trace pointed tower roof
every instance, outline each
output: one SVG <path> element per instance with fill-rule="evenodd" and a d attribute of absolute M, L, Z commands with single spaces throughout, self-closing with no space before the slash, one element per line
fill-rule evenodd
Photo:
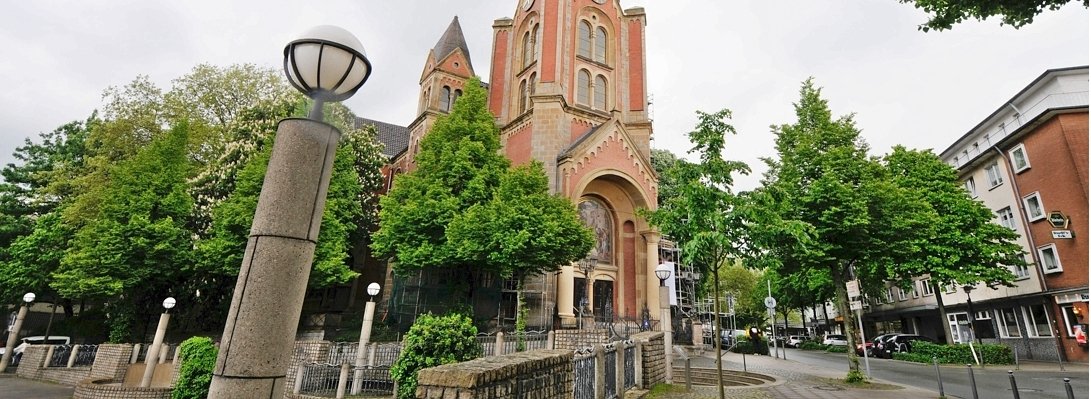
<path fill-rule="evenodd" d="M 470 54 L 457 16 L 455 16 L 447 29 L 441 37 L 433 49 L 433 53 L 437 62 L 441 61 L 457 49 L 461 49 L 465 57 L 468 68 L 472 71 L 472 63 L 470 60 Z"/>

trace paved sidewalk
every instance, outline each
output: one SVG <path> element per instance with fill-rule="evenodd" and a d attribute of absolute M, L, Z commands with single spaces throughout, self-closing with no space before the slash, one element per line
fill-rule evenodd
<path fill-rule="evenodd" d="M 0 398 L 39 399 L 67 399 L 72 397 L 75 388 L 62 385 L 40 382 L 21 378 L 9 373 L 0 374 Z"/>

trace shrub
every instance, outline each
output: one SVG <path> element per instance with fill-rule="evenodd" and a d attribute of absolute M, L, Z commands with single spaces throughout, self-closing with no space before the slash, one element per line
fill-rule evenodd
<path fill-rule="evenodd" d="M 415 398 L 418 371 L 426 368 L 475 359 L 481 355 L 482 349 L 476 342 L 475 337 L 477 330 L 470 317 L 460 314 L 452 314 L 444 316 L 435 316 L 428 313 L 417 318 L 405 337 L 403 343 L 403 348 L 398 358 L 391 367 L 390 372 L 398 388 L 397 397 L 403 399 Z"/>
<path fill-rule="evenodd" d="M 218 349 L 210 338 L 204 337 L 192 337 L 182 342 L 179 349 L 180 366 L 179 375 L 172 393 L 172 399 L 203 399 L 207 397 L 217 356 Z"/>
<path fill-rule="evenodd" d="M 851 370 L 848 372 L 844 381 L 851 384 L 856 384 L 866 382 L 866 378 L 864 374 L 858 370 Z"/>
<path fill-rule="evenodd" d="M 936 344 L 924 341 L 912 341 L 910 353 L 895 353 L 894 359 L 924 363 L 931 363 L 934 356 L 939 363 L 952 364 L 965 364 L 974 363 L 973 355 L 968 344 L 947 345 L 943 344 Z M 974 347 L 983 363 L 990 364 L 1014 364 L 1014 358 L 1010 347 L 999 344 L 981 344 Z"/>
<path fill-rule="evenodd" d="M 755 348 L 753 348 L 752 341 L 749 339 L 745 339 L 740 337 L 740 338 L 736 345 L 732 350 L 732 352 L 750 354 L 755 353 Z M 756 354 L 769 355 L 769 345 L 768 340 L 763 337 L 762 336 L 756 349 Z"/>
<path fill-rule="evenodd" d="M 801 349 L 806 350 L 826 350 L 828 346 L 817 342 L 809 341 L 801 344 Z"/>
<path fill-rule="evenodd" d="M 827 352 L 836 353 L 847 353 L 848 349 L 848 346 L 844 345 L 828 345 L 826 349 Z"/>

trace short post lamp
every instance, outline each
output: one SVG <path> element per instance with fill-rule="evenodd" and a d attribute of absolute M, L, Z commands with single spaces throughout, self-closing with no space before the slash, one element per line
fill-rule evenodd
<path fill-rule="evenodd" d="M 380 284 L 373 282 L 367 286 L 367 292 L 370 297 L 366 303 L 363 318 L 358 347 L 356 354 L 356 369 L 350 394 L 357 395 L 362 388 L 363 378 L 363 370 L 367 357 L 367 346 L 369 343 L 373 322 L 375 307 L 374 297 L 380 292 Z"/>
<path fill-rule="evenodd" d="M 341 101 L 353 95 L 370 75 L 371 66 L 359 41 L 349 32 L 334 26 L 319 26 L 303 33 L 299 38 L 288 43 L 284 51 L 285 72 L 291 84 L 315 101 L 310 119 L 284 119 L 279 124 L 228 316 L 208 398 L 261 397 L 282 397 L 284 385 L 323 213 L 336 149 L 341 134 L 335 127 L 321 122 L 322 104 L 329 101 Z"/>
<path fill-rule="evenodd" d="M 666 383 L 673 383 L 672 361 L 673 353 L 673 328 L 671 318 L 669 296 L 670 292 L 666 282 L 670 277 L 673 272 L 672 267 L 665 263 L 659 265 L 655 270 L 655 275 L 660 281 L 659 293 L 660 311 L 660 319 L 663 326 L 662 330 L 664 334 L 664 355 L 666 366 Z"/>
<path fill-rule="evenodd" d="M 593 284 L 592 275 L 598 264 L 599 260 L 597 251 L 593 250 L 579 262 L 579 268 L 585 276 L 586 294 L 583 301 L 586 305 L 586 311 L 585 316 L 588 317 L 593 318 L 593 305 L 591 299 Z M 593 322 L 589 324 L 593 325 Z"/>
<path fill-rule="evenodd" d="M 22 297 L 24 305 L 20 308 L 12 329 L 8 335 L 4 353 L 0 361 L 0 373 L 4 372 L 9 364 L 10 364 L 18 334 L 21 329 L 30 305 L 34 300 L 36 296 L 33 292 L 28 292 Z"/>
<path fill-rule="evenodd" d="M 146 367 L 141 382 L 141 387 L 150 387 L 154 374 L 155 368 L 158 362 L 158 354 L 162 345 L 170 318 L 169 312 L 176 304 L 175 298 L 171 297 L 167 297 L 162 303 L 164 311 L 161 315 L 153 341 L 147 352 L 145 359 Z"/>
<path fill-rule="evenodd" d="M 973 303 L 971 297 L 971 292 L 975 287 L 971 285 L 964 285 L 963 289 L 967 295 L 968 319 L 969 326 L 972 336 L 977 339 L 979 345 L 983 344 L 982 343 L 981 339 L 977 337 L 977 336 L 974 324 L 976 318 L 976 314 L 973 307 Z"/>

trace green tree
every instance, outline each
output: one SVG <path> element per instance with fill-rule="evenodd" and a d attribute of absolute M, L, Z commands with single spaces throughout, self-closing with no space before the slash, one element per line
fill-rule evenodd
<path fill-rule="evenodd" d="M 897 281 L 912 281 L 913 277 L 929 276 L 933 290 L 938 293 L 946 285 L 972 285 L 983 283 L 990 287 L 1001 285 L 1011 286 L 1015 277 L 1007 266 L 1026 265 L 1023 249 L 1015 241 L 1018 237 L 1017 233 L 994 222 L 995 216 L 984 204 L 971 198 L 960 184 L 957 172 L 929 150 L 917 151 L 898 146 L 885 157 L 886 166 L 890 170 L 895 183 L 928 205 L 930 212 L 924 214 L 929 222 L 913 232 L 913 252 L 891 267 L 890 275 Z M 947 320 L 941 296 L 936 294 L 941 320 Z M 944 331 L 948 343 L 953 343 L 952 332 L 946 327 Z"/>
<path fill-rule="evenodd" d="M 186 180 L 190 165 L 186 155 L 187 127 L 183 124 L 171 129 L 169 133 L 154 140 L 131 158 L 118 163 L 110 172 L 111 180 L 102 190 L 103 203 L 97 207 L 98 212 L 77 231 L 57 270 L 53 272 L 51 286 L 63 297 L 73 299 L 98 299 L 110 302 L 112 307 L 110 325 L 112 342 L 122 342 L 129 338 L 131 324 L 143 304 L 158 304 L 163 293 L 167 292 L 183 267 L 192 261 L 191 233 L 185 229 L 185 221 L 192 211 L 192 201 L 187 192 Z"/>
<path fill-rule="evenodd" d="M 401 275 L 424 269 L 448 269 L 468 278 L 451 284 L 461 284 L 465 294 L 462 300 L 472 304 L 476 273 L 491 273 L 523 280 L 526 276 L 553 270 L 584 256 L 594 243 L 591 232 L 580 224 L 575 207 L 567 199 L 549 194 L 547 180 L 540 164 L 534 163 L 516 168 L 501 154 L 497 128 L 486 106 L 486 93 L 476 78 L 470 81 L 450 114 L 440 118 L 421 142 L 415 171 L 397 177 L 393 189 L 380 200 L 380 225 L 370 245 L 378 257 L 394 259 L 394 271 Z"/>
<path fill-rule="evenodd" d="M 657 203 L 661 204 L 665 202 L 667 198 L 675 196 L 676 186 L 677 184 L 667 172 L 671 168 L 680 163 L 688 163 L 688 161 L 679 158 L 673 153 L 664 149 L 651 149 L 651 162 L 652 166 L 659 178 L 658 180 Z"/>
<path fill-rule="evenodd" d="M 928 22 L 917 27 L 926 32 L 933 29 L 940 31 L 950 29 L 955 25 L 969 19 L 985 20 L 990 17 L 997 16 L 1001 17 L 1001 25 L 1007 24 L 1019 28 L 1031 23 L 1037 15 L 1047 10 L 1057 10 L 1069 3 L 1078 0 L 1006 0 L 1002 1 L 992 0 L 898 0 L 902 3 L 912 3 L 915 7 L 928 13 L 930 18 Z M 1083 6 L 1088 7 L 1088 0 L 1082 0 Z"/>
<path fill-rule="evenodd" d="M 742 162 L 725 160 L 721 155 L 730 134 L 735 134 L 735 128 L 726 122 L 731 116 L 730 110 L 725 109 L 711 114 L 697 111 L 698 122 L 694 130 L 687 134 L 694 147 L 689 151 L 699 153 L 698 163 L 678 162 L 665 173 L 665 177 L 676 184 L 673 196 L 664 199 L 657 210 L 645 213 L 650 223 L 660 228 L 664 234 L 682 242 L 684 260 L 706 276 L 711 276 L 714 301 L 715 325 L 714 336 L 719 337 L 721 324 L 719 320 L 721 296 L 719 270 L 730 259 L 736 259 L 747 253 L 745 242 L 748 236 L 748 225 L 755 214 L 750 212 L 748 198 L 731 192 L 734 173 L 749 173 L 749 167 Z M 717 356 L 717 370 L 722 369 L 721 358 Z M 721 384 L 720 398 L 724 395 Z M 718 356 L 721 347 L 717 344 Z"/>
<path fill-rule="evenodd" d="M 862 140 L 851 116 L 833 119 L 827 104 L 811 80 L 803 82 L 800 101 L 795 104 L 797 123 L 773 127 L 779 160 L 766 159 L 770 168 L 763 181 L 763 190 L 774 200 L 773 207 L 784 220 L 802 223 L 805 227 L 797 231 L 804 233 L 799 240 L 767 239 L 762 241 L 766 256 L 780 275 L 790 276 L 798 274 L 828 276 L 834 293 L 834 302 L 841 315 L 851 315 L 844 282 L 855 278 L 877 291 L 882 282 L 887 280 L 887 267 L 909 252 L 907 234 L 924 222 L 915 217 L 923 205 L 912 201 L 892 182 L 881 164 L 867 155 L 867 146 Z M 849 351 L 849 380 L 860 379 L 859 363 L 854 351 Z M 855 345 L 856 333 L 852 322 L 845 322 L 845 328 L 851 347 Z"/>
<path fill-rule="evenodd" d="M 202 399 L 207 398 L 216 360 L 218 349 L 211 339 L 204 337 L 192 337 L 179 344 L 179 356 L 181 364 L 177 381 L 171 395 L 171 399 Z"/>

